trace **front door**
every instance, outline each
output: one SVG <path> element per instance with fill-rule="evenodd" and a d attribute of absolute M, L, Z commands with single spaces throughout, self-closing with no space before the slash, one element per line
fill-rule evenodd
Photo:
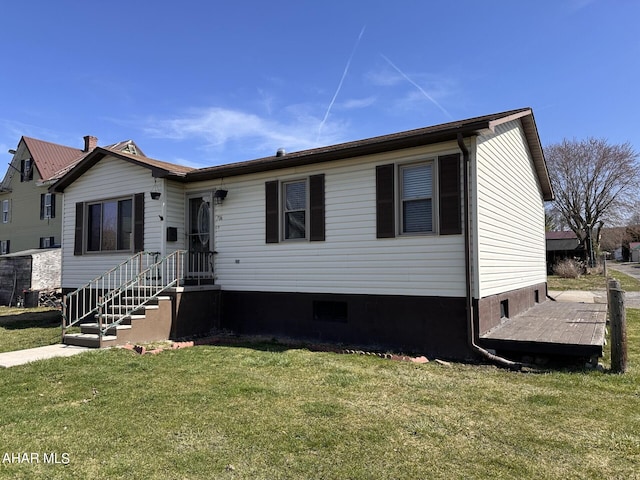
<path fill-rule="evenodd" d="M 188 223 L 187 227 L 188 245 L 188 277 L 202 279 L 213 278 L 213 214 L 212 195 L 209 193 L 195 194 L 188 197 L 187 213 Z"/>

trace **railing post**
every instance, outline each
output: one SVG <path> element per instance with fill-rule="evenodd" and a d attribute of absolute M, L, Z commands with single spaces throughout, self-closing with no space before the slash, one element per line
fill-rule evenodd
<path fill-rule="evenodd" d="M 68 310 L 66 303 L 67 303 L 67 296 L 65 293 L 62 297 L 62 313 L 61 332 L 61 336 L 62 342 L 64 341 L 64 337 L 66 329 L 66 324 L 67 320 Z"/>
<path fill-rule="evenodd" d="M 98 340 L 100 348 L 102 347 L 102 340 L 103 334 L 102 330 L 103 326 L 103 318 L 102 314 L 103 312 L 103 308 L 101 304 L 104 297 L 100 296 L 98 298 L 97 316 L 98 332 Z"/>
<path fill-rule="evenodd" d="M 609 317 L 611 332 L 611 371 L 615 373 L 625 373 L 627 366 L 627 346 L 626 325 L 625 292 L 621 289 L 619 281 L 611 279 L 608 283 L 608 293 Z"/>

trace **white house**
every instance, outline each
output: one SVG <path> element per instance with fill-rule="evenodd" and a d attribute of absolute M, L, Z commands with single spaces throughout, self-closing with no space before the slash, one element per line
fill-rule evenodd
<path fill-rule="evenodd" d="M 546 298 L 545 227 L 543 201 L 554 198 L 532 110 L 526 108 L 346 143 L 243 162 L 193 170 L 99 147 L 50 189 L 63 195 L 62 285 L 70 293 L 140 251 L 156 252 L 151 263 L 183 251 L 189 252 L 177 274 L 178 283 L 162 293 L 198 291 L 189 299 L 174 300 L 193 315 L 180 317 L 179 322 L 219 327 L 245 334 L 262 334 L 420 352 L 456 358 L 468 358 L 476 354 L 479 335 Z M 215 306 L 200 308 L 198 304 L 216 296 Z M 173 325 L 173 334 L 194 329 Z M 202 316 L 216 318 L 213 322 L 202 321 Z"/>

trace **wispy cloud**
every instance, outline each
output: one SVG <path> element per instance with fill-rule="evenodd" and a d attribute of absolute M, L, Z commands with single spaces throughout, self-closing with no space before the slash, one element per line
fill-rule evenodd
<path fill-rule="evenodd" d="M 369 96 L 369 97 L 357 99 L 350 99 L 345 101 L 340 104 L 340 108 L 347 110 L 364 108 L 368 107 L 372 105 L 376 102 L 377 98 L 376 96 Z"/>
<path fill-rule="evenodd" d="M 443 112 L 448 118 L 453 118 L 451 114 L 438 102 L 427 91 L 401 70 L 387 57 L 381 53 L 382 58 L 404 79 L 416 88 L 421 95 L 433 104 Z M 385 81 L 389 82 L 392 80 L 388 77 Z M 381 76 L 377 80 L 384 80 Z"/>
<path fill-rule="evenodd" d="M 392 72 L 386 69 L 385 70 L 369 72 L 366 76 L 368 80 L 372 85 L 386 87 L 390 87 L 395 86 L 404 81 L 403 77 L 396 71 Z"/>
<path fill-rule="evenodd" d="M 318 118 L 308 114 L 306 106 L 292 105 L 283 110 L 280 119 L 275 120 L 271 117 L 265 117 L 246 111 L 216 107 L 194 109 L 182 115 L 167 119 L 148 119 L 143 129 L 146 134 L 152 137 L 182 141 L 187 140 L 204 142 L 203 150 L 222 152 L 232 145 L 240 144 L 248 159 L 253 155 L 264 156 L 274 155 L 278 148 L 282 147 L 289 151 L 318 147 L 315 135 Z M 341 141 L 345 125 L 333 122 L 325 125 L 326 135 L 331 143 Z"/>
<path fill-rule="evenodd" d="M 348 72 L 350 65 L 362 38 L 366 28 L 366 25 L 362 27 L 362 28 L 346 64 L 342 75 L 337 88 L 333 96 L 322 120 L 318 128 L 318 133 L 316 138 L 316 142 L 318 142 L 328 118 L 331 110 L 342 87 L 344 81 Z"/>

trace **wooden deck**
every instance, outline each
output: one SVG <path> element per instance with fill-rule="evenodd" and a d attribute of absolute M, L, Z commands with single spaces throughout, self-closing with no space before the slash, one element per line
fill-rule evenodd
<path fill-rule="evenodd" d="M 541 354 L 586 357 L 602 356 L 606 330 L 607 304 L 546 301 L 507 321 L 480 337 L 479 342 L 481 346 L 503 352 L 517 352 L 521 354 Z"/>

